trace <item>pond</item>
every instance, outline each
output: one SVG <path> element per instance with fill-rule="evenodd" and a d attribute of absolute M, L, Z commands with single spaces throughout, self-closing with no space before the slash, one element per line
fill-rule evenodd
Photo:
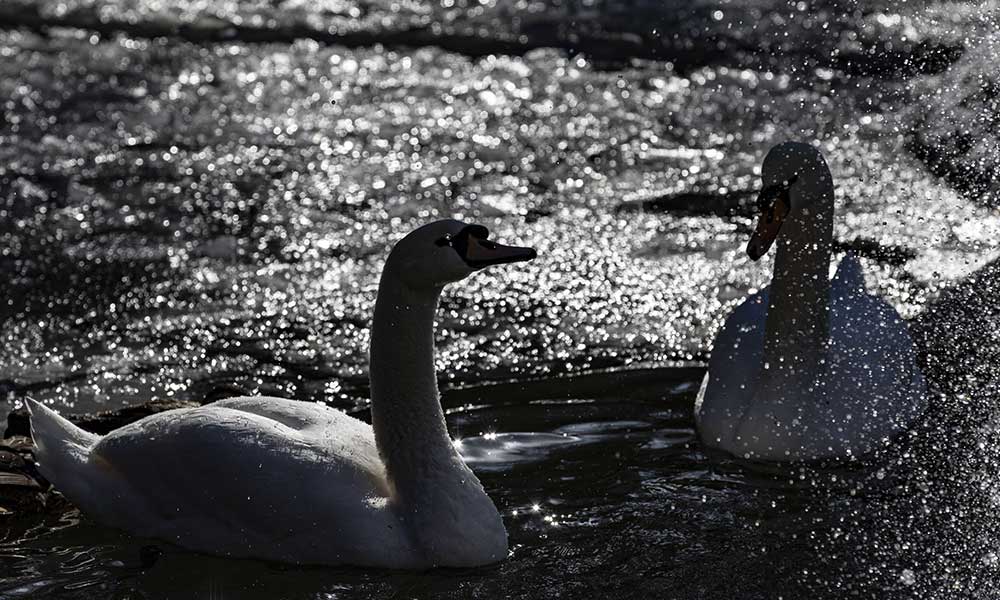
<path fill-rule="evenodd" d="M 444 569 L 420 573 L 334 568 L 301 568 L 196 555 L 154 540 L 138 539 L 97 526 L 71 511 L 0 548 L 0 562 L 8 576 L 0 588 L 2 598 L 225 598 L 504 597 L 537 598 L 578 596 L 714 598 L 728 593 L 743 598 L 795 597 L 803 593 L 835 598 L 846 591 L 883 597 L 950 597 L 961 592 L 995 591 L 995 532 L 986 540 L 968 536 L 987 522 L 981 503 L 985 489 L 952 494 L 975 481 L 972 468 L 960 459 L 946 467 L 927 461 L 927 442 L 907 440 L 866 464 L 783 467 L 739 461 L 701 447 L 693 428 L 689 407 L 698 382 L 683 380 L 697 370 L 685 368 L 592 376 L 569 385 L 605 391 L 622 388 L 626 391 L 601 397 L 545 399 L 532 397 L 566 381 L 465 390 L 448 412 L 449 429 L 503 514 L 511 539 L 511 557 L 500 565 L 475 569 Z"/>
<path fill-rule="evenodd" d="M 0 546 L 0 564 L 7 575 L 0 587 L 1 598 L 220 598 L 509 597 L 538 598 L 571 596 L 712 598 L 731 593 L 741 598 L 836 597 L 846 593 L 882 597 L 989 597 L 996 592 L 997 544 L 995 504 L 1000 496 L 995 463 L 976 456 L 987 442 L 996 453 L 997 432 L 934 410 L 933 421 L 865 461 L 789 466 L 741 461 L 700 445 L 690 413 L 699 368 L 683 367 L 600 373 L 576 378 L 464 388 L 445 395 L 450 432 L 503 515 L 510 536 L 511 556 L 500 565 L 474 569 L 442 569 L 418 573 L 341 568 L 299 567 L 211 557 L 191 553 L 156 540 L 138 539 L 94 524 L 72 509 L 59 511 Z M 565 390 L 574 397 L 543 398 L 555 390 Z M 599 395 L 581 397 L 588 388 Z"/>
<path fill-rule="evenodd" d="M 244 393 L 323 402 L 367 419 L 367 334 L 380 270 L 390 247 L 416 225 L 447 216 L 487 225 L 497 240 L 537 247 L 537 261 L 484 272 L 446 289 L 437 317 L 437 361 L 451 433 L 503 515 L 511 540 L 511 558 L 492 568 L 407 573 L 284 566 L 210 558 L 98 527 L 63 502 L 41 515 L 0 514 L 0 598 L 140 598 L 545 597 L 997 597 L 1000 452 L 995 433 L 999 318 L 994 304 L 1000 224 L 997 202 L 996 10 L 976 3 L 698 2 L 679 6 L 645 2 L 226 2 L 13 1 L 0 7 L 0 276 L 0 418 L 20 409 L 29 396 L 68 414 L 81 415 L 160 401 L 203 402 Z M 772 257 L 753 263 L 744 254 L 763 154 L 782 139 L 814 140 L 830 164 L 836 183 L 835 259 L 850 250 L 860 257 L 867 285 L 908 319 L 935 398 L 920 426 L 875 455 L 847 463 L 774 465 L 738 460 L 700 445 L 691 408 L 712 340 L 729 309 L 770 280 Z"/>

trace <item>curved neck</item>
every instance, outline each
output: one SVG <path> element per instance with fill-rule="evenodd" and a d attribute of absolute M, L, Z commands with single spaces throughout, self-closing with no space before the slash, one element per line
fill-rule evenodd
<path fill-rule="evenodd" d="M 435 475 L 429 471 L 429 465 L 452 465 L 457 454 L 448 433 L 440 402 L 434 365 L 434 318 L 441 289 L 413 290 L 402 282 L 389 262 L 383 272 L 375 307 L 370 346 L 371 415 L 376 443 L 395 496 L 411 497 Z"/>
<path fill-rule="evenodd" d="M 769 305 L 765 330 L 764 359 L 770 369 L 808 375 L 815 372 L 825 354 L 829 338 L 829 303 L 830 287 L 829 268 L 832 246 L 834 203 L 832 180 L 829 176 L 797 191 L 799 195 L 811 194 L 807 209 L 793 210 L 780 233 L 769 295 Z"/>

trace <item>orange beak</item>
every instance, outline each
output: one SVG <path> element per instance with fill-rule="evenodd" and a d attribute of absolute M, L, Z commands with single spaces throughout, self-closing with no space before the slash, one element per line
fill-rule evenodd
<path fill-rule="evenodd" d="M 748 243 L 746 251 L 751 260 L 755 261 L 760 259 L 770 249 L 778 235 L 781 227 L 791 208 L 790 195 L 789 191 L 795 177 L 781 185 L 769 186 L 762 190 L 756 203 L 760 211 L 755 229 Z"/>

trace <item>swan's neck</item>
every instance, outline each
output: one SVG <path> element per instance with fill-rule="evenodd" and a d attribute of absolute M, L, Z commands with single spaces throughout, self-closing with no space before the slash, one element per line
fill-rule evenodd
<path fill-rule="evenodd" d="M 805 209 L 792 214 L 783 226 L 779 237 L 770 292 L 764 348 L 764 360 L 772 374 L 780 373 L 786 378 L 800 375 L 809 378 L 821 369 L 828 345 L 829 335 L 829 303 L 830 289 L 829 266 L 831 257 L 834 204 L 832 180 L 826 179 L 809 189 L 799 192 L 814 194 L 816 199 Z"/>
<path fill-rule="evenodd" d="M 500 560 L 507 551 L 506 532 L 498 512 L 476 477 L 461 458 L 448 434 L 437 387 L 434 365 L 433 321 L 441 289 L 415 290 L 405 285 L 393 271 L 391 259 L 383 274 L 376 303 L 370 348 L 371 410 L 376 444 L 385 466 L 390 492 L 390 504 L 407 527 L 422 561 L 435 565 L 467 561 L 474 565 Z"/>
<path fill-rule="evenodd" d="M 434 365 L 434 319 L 441 288 L 414 290 L 403 283 L 387 268 L 382 277 L 374 313 L 370 351 L 371 412 L 376 443 L 387 470 L 387 476 L 395 494 L 408 501 L 428 486 L 437 475 L 446 475 L 433 469 L 446 469 L 461 461 L 448 434 L 439 396 Z"/>

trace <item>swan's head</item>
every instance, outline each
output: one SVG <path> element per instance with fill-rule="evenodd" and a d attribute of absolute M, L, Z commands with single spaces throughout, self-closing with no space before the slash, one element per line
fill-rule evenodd
<path fill-rule="evenodd" d="M 758 221 L 747 247 L 749 257 L 756 261 L 767 252 L 777 237 L 782 226 L 788 220 L 809 215 L 812 206 L 827 197 L 828 190 L 832 188 L 832 176 L 823 155 L 813 145 L 797 142 L 786 142 L 773 147 L 765 157 L 762 167 L 762 189 L 756 202 Z"/>
<path fill-rule="evenodd" d="M 413 289 L 436 288 L 463 279 L 476 271 L 492 265 L 533 260 L 537 255 L 534 249 L 500 244 L 488 239 L 490 234 L 486 227 L 454 220 L 441 220 L 417 228 L 397 243 L 390 254 L 389 261 L 398 276 Z"/>

